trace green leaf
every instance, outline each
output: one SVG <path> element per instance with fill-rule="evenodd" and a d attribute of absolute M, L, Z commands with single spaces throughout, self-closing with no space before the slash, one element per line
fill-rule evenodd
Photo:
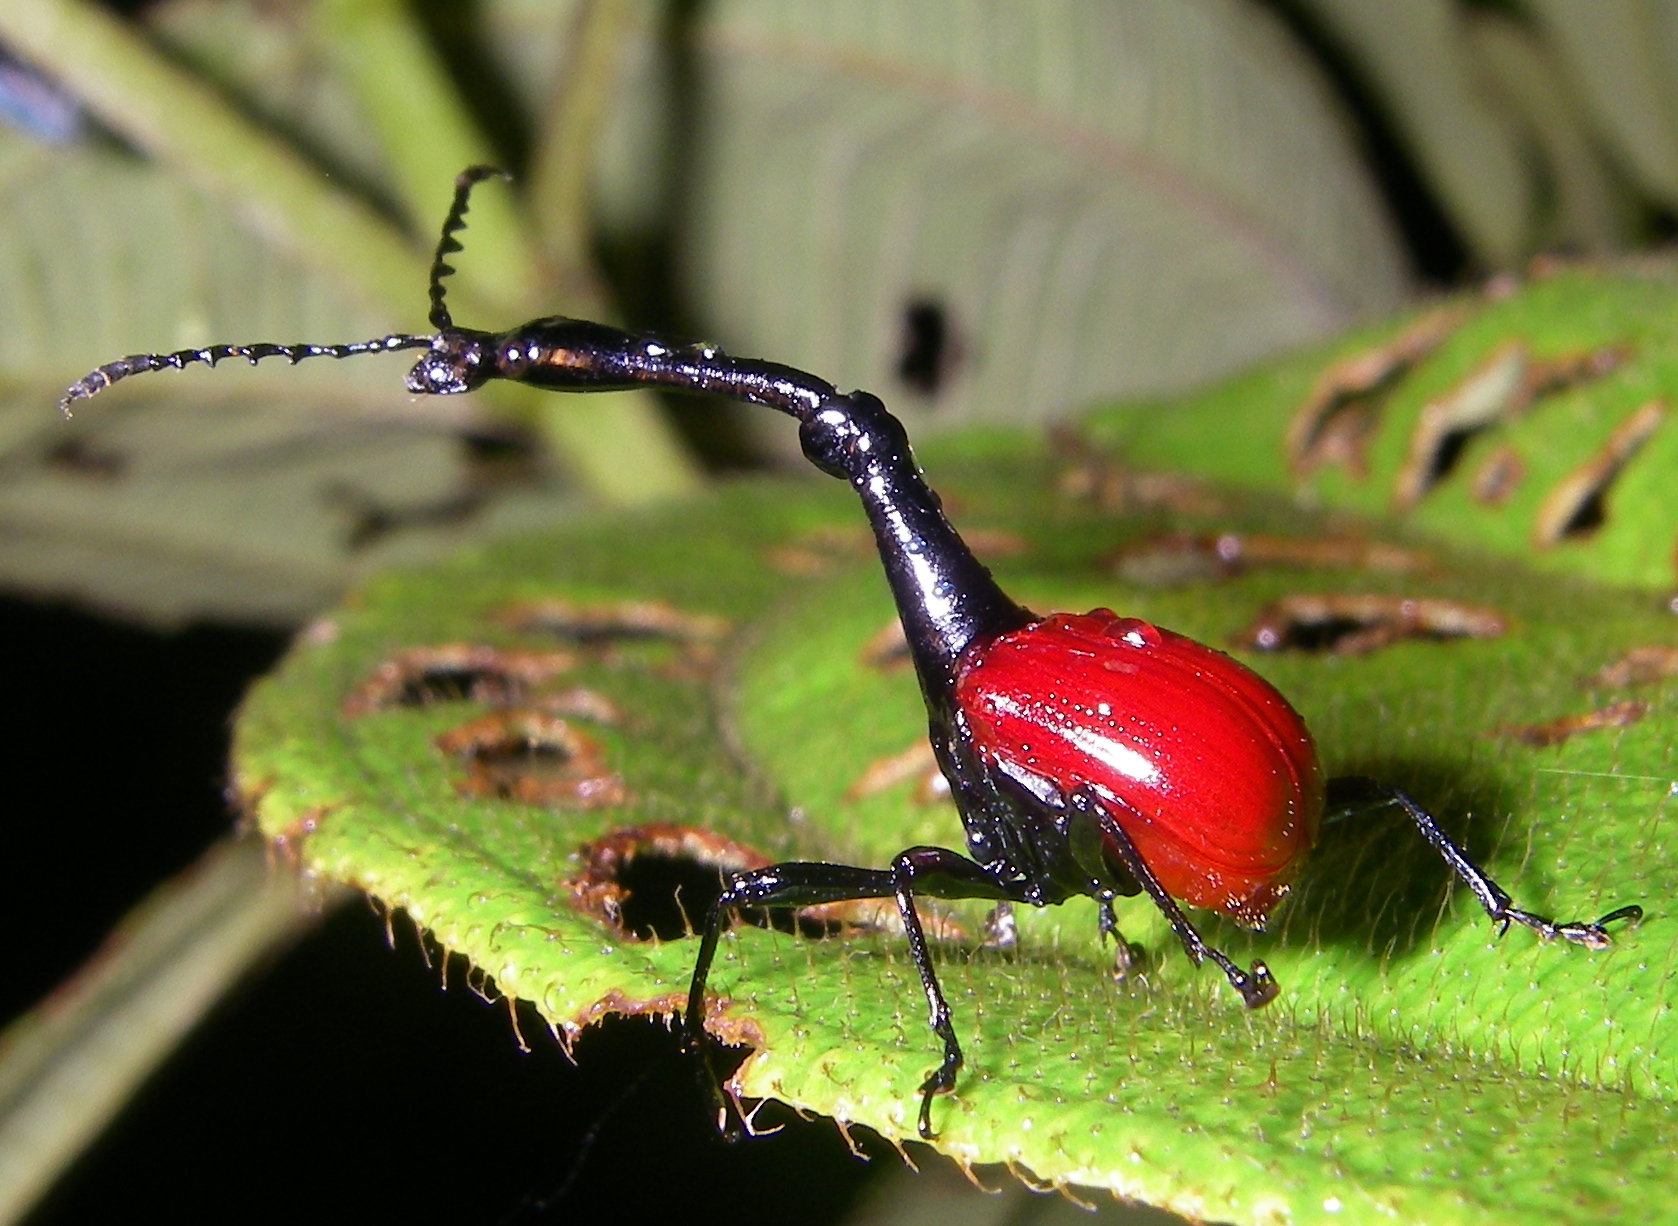
<path fill-rule="evenodd" d="M 1643 258 L 1601 268 L 1553 262 L 1525 284 L 1494 282 L 1485 297 L 1464 296 L 1432 314 L 1363 331 L 1333 346 L 1246 374 L 1178 404 L 1126 404 L 1093 418 L 1091 436 L 1118 449 L 1130 463 L 1177 468 L 1216 480 L 1378 517 L 1401 517 L 1406 526 L 1466 547 L 1521 560 L 1539 570 L 1578 575 L 1608 583 L 1667 588 L 1674 584 L 1674 527 L 1678 522 L 1678 427 L 1666 420 L 1602 487 L 1599 520 L 1588 514 L 1558 541 L 1543 546 L 1534 539 L 1561 486 L 1609 448 L 1615 432 L 1650 402 L 1667 403 L 1678 387 L 1678 266 L 1666 259 Z M 1400 491 L 1431 404 L 1447 403 L 1515 344 L 1524 347 L 1527 359 L 1512 392 L 1440 454 L 1447 469 L 1411 506 Z M 1316 433 L 1338 438 L 1345 462 L 1301 450 L 1299 423 L 1309 416 L 1309 404 L 1345 373 L 1402 347 L 1406 334 L 1441 319 L 1443 341 L 1424 360 L 1406 365 L 1369 394 L 1342 397 L 1343 405 Z M 1536 396 L 1520 395 L 1521 381 L 1602 358 L 1603 371 L 1576 370 Z M 1495 463 L 1506 463 L 1506 480 L 1492 481 Z"/>
<path fill-rule="evenodd" d="M 1324 523 L 1279 501 L 1154 483 L 1183 509 L 1122 517 L 1068 497 L 1056 462 L 1022 437 L 963 435 L 926 451 L 931 476 L 1009 590 L 1039 609 L 1111 606 L 1223 645 L 1267 603 L 1296 591 L 1372 591 L 1488 604 L 1507 620 L 1501 637 L 1461 642 L 1407 641 L 1361 656 L 1296 653 L 1248 658 L 1296 702 L 1314 728 L 1330 770 L 1371 773 L 1413 789 L 1528 908 L 1577 918 L 1642 901 L 1652 915 L 1603 954 L 1497 933 L 1413 830 L 1391 813 L 1332 825 L 1269 935 L 1249 936 L 1213 919 L 1206 931 L 1237 959 L 1263 956 L 1284 986 L 1273 1007 L 1249 1014 L 1213 970 L 1191 968 L 1145 901 L 1120 908 L 1125 934 L 1147 951 L 1143 975 L 1115 983 L 1087 900 L 1024 916 L 1016 953 L 976 952 L 974 935 L 943 941 L 937 960 L 968 1060 L 956 1093 L 936 1104 L 937 1148 L 964 1163 L 1007 1162 L 1043 1181 L 1111 1191 L 1220 1221 L 1588 1221 L 1658 1211 L 1676 1128 L 1669 964 L 1678 930 L 1663 907 L 1676 875 L 1659 828 L 1674 789 L 1669 732 L 1678 686 L 1645 689 L 1646 719 L 1537 750 L 1497 731 L 1600 707 L 1576 682 L 1634 645 L 1674 642 L 1672 621 L 1649 600 L 1438 548 L 1420 573 L 1351 568 L 1304 574 L 1260 566 L 1218 584 L 1149 588 L 1116 576 L 1113 553 L 1168 531 L 1322 534 Z M 926 728 L 912 676 L 864 662 L 892 610 L 857 510 L 841 485 L 742 485 L 680 508 L 594 520 L 376 580 L 317 629 L 249 700 L 237 729 L 237 782 L 262 828 L 316 875 L 357 885 L 416 920 L 567 1037 L 604 1014 L 678 1009 L 695 953 L 691 939 L 633 940 L 585 905 L 583 849 L 609 833 L 667 823 L 716 831 L 772 857 L 820 855 L 874 864 L 912 842 L 960 843 L 953 807 L 916 803 L 906 782 L 856 798 L 869 766 L 918 744 Z M 737 1090 L 912 1140 L 918 1085 L 937 1058 L 915 974 L 899 938 L 883 932 L 817 940 L 743 926 L 722 941 L 712 1027 L 754 1050 L 733 1081 Z M 526 682 L 526 709 L 577 708 L 576 685 L 610 701 L 616 720 L 570 725 L 596 743 L 620 800 L 605 807 L 541 806 L 465 793 L 469 768 L 437 739 L 495 712 L 511 681 L 472 691 L 456 653 L 428 703 L 373 702 L 402 694 L 400 652 L 448 644 L 576 654 L 574 668 Z M 601 644 L 597 619 L 580 644 L 540 631 L 530 603 L 560 600 L 572 627 L 642 601 L 638 633 Z M 705 674 L 707 630 L 673 642 L 647 630 L 679 616 L 726 620 L 731 630 L 715 672 Z M 551 781 L 567 750 L 484 768 Z M 946 913 L 973 935 L 984 915 L 957 907 Z"/>
<path fill-rule="evenodd" d="M 1401 258 L 1370 183 L 1322 81 L 1282 27 L 1258 6 L 1221 3 L 1159 4 L 1074 0 L 1028 5 L 920 0 L 861 0 L 817 6 L 773 0 L 733 0 L 708 6 L 698 35 L 705 93 L 689 277 L 707 321 L 729 345 L 822 372 L 840 384 L 887 393 L 914 429 L 966 420 L 1042 420 L 1066 415 L 1096 398 L 1177 389 L 1397 305 L 1405 284 Z M 936 304 L 948 323 L 936 393 L 915 395 L 899 375 L 910 304 Z"/>

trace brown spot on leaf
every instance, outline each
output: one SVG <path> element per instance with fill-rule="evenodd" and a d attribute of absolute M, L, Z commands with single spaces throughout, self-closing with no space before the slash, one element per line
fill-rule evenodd
<path fill-rule="evenodd" d="M 939 768 L 930 743 L 923 739 L 917 741 L 907 749 L 875 759 L 845 792 L 845 800 L 854 802 L 908 781 L 914 781 L 916 785 L 913 795 L 917 804 L 930 804 L 949 797 L 948 783 Z"/>
<path fill-rule="evenodd" d="M 1649 684 L 1670 677 L 1678 676 L 1678 646 L 1647 645 L 1633 648 L 1618 660 L 1605 666 L 1582 683 L 1586 687 L 1603 688 L 1619 688 Z"/>
<path fill-rule="evenodd" d="M 1022 556 L 1029 552 L 1029 542 L 1019 534 L 1006 529 L 979 527 L 965 527 L 960 530 L 960 534 L 973 552 L 981 557 L 1005 557 Z"/>
<path fill-rule="evenodd" d="M 1062 464 L 1054 483 L 1058 494 L 1069 501 L 1093 503 L 1102 513 L 1121 514 L 1158 509 L 1185 515 L 1211 515 L 1220 513 L 1223 507 L 1195 481 L 1179 474 L 1146 472 L 1131 468 L 1093 446 L 1082 431 L 1059 425 L 1050 431 L 1051 446 Z"/>
<path fill-rule="evenodd" d="M 651 823 L 612 831 L 579 849 L 580 871 L 565 884 L 575 905 L 626 935 L 638 939 L 679 939 L 701 927 L 720 893 L 726 875 L 769 867 L 775 861 L 756 849 L 711 830 L 668 823 Z M 902 933 L 902 924 L 893 899 L 847 900 L 793 909 L 742 909 L 741 918 L 763 927 L 785 918 L 806 935 L 822 935 L 838 929 L 863 929 Z M 954 940 L 965 935 L 957 924 L 928 910 L 918 909 L 929 937 Z"/>
<path fill-rule="evenodd" d="M 1489 638 L 1503 634 L 1506 622 L 1491 610 L 1450 600 L 1369 594 L 1302 594 L 1283 598 L 1265 607 L 1251 625 L 1234 639 L 1237 646 L 1269 651 L 1300 650 L 1347 655 L 1365 654 L 1408 638 Z"/>
<path fill-rule="evenodd" d="M 912 658 L 908 642 L 900 620 L 895 615 L 865 642 L 858 654 L 858 662 L 864 667 L 884 672 L 895 672 L 910 666 Z"/>
<path fill-rule="evenodd" d="M 606 696 L 584 687 L 572 687 L 558 692 L 537 696 L 531 705 L 542 713 L 564 718 L 581 719 L 608 726 L 615 726 L 625 722 L 620 708 Z"/>
<path fill-rule="evenodd" d="M 494 620 L 512 630 L 554 636 L 572 643 L 607 664 L 622 664 L 625 658 L 620 649 L 640 644 L 669 644 L 678 649 L 674 660 L 667 659 L 659 669 L 676 680 L 702 681 L 716 661 L 720 643 L 729 631 L 729 623 L 720 617 L 684 611 L 663 601 L 633 601 L 580 604 L 556 598 L 519 602 L 497 612 Z"/>
<path fill-rule="evenodd" d="M 1381 398 L 1415 365 L 1428 355 L 1468 317 L 1467 306 L 1452 305 L 1427 312 L 1387 343 L 1342 359 L 1323 371 L 1290 421 L 1284 437 L 1285 453 L 1294 472 L 1300 476 L 1319 466 L 1339 464 L 1360 478 L 1366 471 L 1362 453 L 1368 438 L 1378 423 Z"/>
<path fill-rule="evenodd" d="M 1566 539 L 1590 536 L 1606 521 L 1608 493 L 1615 479 L 1659 427 L 1667 411 L 1664 400 L 1651 400 L 1622 420 L 1595 455 L 1561 479 L 1545 497 L 1534 518 L 1532 540 L 1538 548 L 1550 548 Z"/>
<path fill-rule="evenodd" d="M 1512 447 L 1505 445 L 1492 452 L 1478 468 L 1473 478 L 1470 492 L 1476 501 L 1488 507 L 1499 507 L 1514 491 L 1525 474 L 1525 465 L 1520 456 Z"/>
<path fill-rule="evenodd" d="M 649 639 L 687 644 L 718 642 L 730 629 L 726 620 L 715 616 L 686 612 L 662 601 L 631 601 L 584 604 L 553 598 L 516 603 L 497 612 L 494 620 L 512 630 L 554 636 L 587 648 Z"/>
<path fill-rule="evenodd" d="M 450 729 L 435 740 L 439 750 L 463 760 L 467 773 L 457 786 L 467 796 L 513 800 L 532 805 L 586 809 L 622 804 L 627 797 L 621 777 L 606 767 L 600 744 L 562 719 L 538 710 L 516 709 L 498 712 Z"/>
<path fill-rule="evenodd" d="M 454 643 L 405 649 L 382 662 L 345 698 L 340 711 L 350 718 L 393 707 L 427 705 L 440 702 L 469 701 L 502 706 L 524 701 L 531 689 L 576 665 L 571 652 L 508 650 L 472 643 Z"/>
<path fill-rule="evenodd" d="M 1648 712 L 1649 704 L 1633 700 L 1617 702 L 1584 714 L 1563 717 L 1542 723 L 1501 727 L 1482 734 L 1487 737 L 1501 737 L 1515 740 L 1533 747 L 1546 747 L 1558 744 L 1581 732 L 1624 727 L 1640 721 Z"/>
<path fill-rule="evenodd" d="M 1118 550 L 1112 561 L 1118 576 L 1144 586 L 1170 587 L 1231 578 L 1254 566 L 1305 569 L 1341 568 L 1394 573 L 1422 570 L 1431 566 L 1431 558 L 1425 553 L 1355 537 L 1301 537 L 1227 533 L 1214 536 L 1170 532 Z"/>
<path fill-rule="evenodd" d="M 300 866 L 303 843 L 317 828 L 328 810 L 320 805 L 306 809 L 269 841 L 270 849 L 294 868 Z"/>
<path fill-rule="evenodd" d="M 837 566 L 872 555 L 874 548 L 872 533 L 860 525 L 851 526 L 825 525 L 798 534 L 791 541 L 767 550 L 763 560 L 772 568 L 790 576 L 802 578 L 819 576 L 832 572 Z"/>

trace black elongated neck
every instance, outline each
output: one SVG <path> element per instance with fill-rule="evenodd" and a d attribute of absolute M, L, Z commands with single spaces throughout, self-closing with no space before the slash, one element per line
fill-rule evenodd
<path fill-rule="evenodd" d="M 948 719 L 955 664 L 969 643 L 1027 624 L 1033 616 L 1008 598 L 945 517 L 938 498 L 917 468 L 904 427 L 876 397 L 864 392 L 840 393 L 830 384 L 800 370 L 775 363 L 734 358 L 710 346 L 683 346 L 585 321 L 553 317 L 492 338 L 494 377 L 510 378 L 557 390 L 583 391 L 655 386 L 711 394 L 774 408 L 798 419 L 804 455 L 818 468 L 853 485 L 868 516 L 931 714 Z"/>
<path fill-rule="evenodd" d="M 924 479 L 914 459 L 904 427 L 877 398 L 863 391 L 835 396 L 800 424 L 800 438 L 806 458 L 824 471 L 850 481 L 866 511 L 931 715 L 949 721 L 955 666 L 963 651 L 974 641 L 1017 629 L 1035 618 L 1006 595 L 945 517 L 939 498 Z"/>

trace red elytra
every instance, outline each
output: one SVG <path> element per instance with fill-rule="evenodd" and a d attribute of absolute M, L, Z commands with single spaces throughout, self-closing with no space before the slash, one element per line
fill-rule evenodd
<path fill-rule="evenodd" d="M 1100 796 L 1167 892 L 1184 903 L 1216 910 L 1256 929 L 1288 890 L 1294 874 L 1316 835 L 1323 807 L 1324 779 L 1310 734 L 1300 716 L 1273 686 L 1224 652 L 1102 607 L 1083 615 L 1057 614 L 1016 631 L 974 644 L 958 665 L 955 694 L 982 757 L 1011 774 L 1036 774 L 1064 793 L 1086 784 Z"/>

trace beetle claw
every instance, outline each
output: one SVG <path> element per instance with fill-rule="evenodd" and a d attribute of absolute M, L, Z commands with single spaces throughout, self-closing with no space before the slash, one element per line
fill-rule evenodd
<path fill-rule="evenodd" d="M 1258 1009 L 1273 1000 L 1279 994 L 1279 985 L 1263 961 L 1255 959 L 1250 972 L 1231 981 L 1241 995 L 1247 1008 Z"/>

